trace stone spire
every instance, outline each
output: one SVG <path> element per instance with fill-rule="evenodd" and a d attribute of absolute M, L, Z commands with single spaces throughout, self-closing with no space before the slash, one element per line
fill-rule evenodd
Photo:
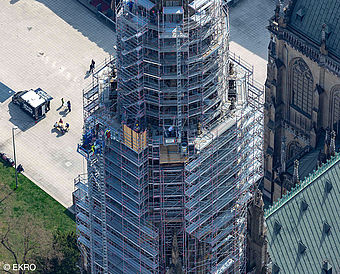
<path fill-rule="evenodd" d="M 283 0 L 279 0 L 279 13 L 280 17 L 283 17 L 284 15 L 284 1 Z"/>
<path fill-rule="evenodd" d="M 281 171 L 282 173 L 286 172 L 286 138 L 284 135 L 281 140 L 282 140 L 281 143 Z"/>
<path fill-rule="evenodd" d="M 299 183 L 299 169 L 298 171 L 299 165 L 299 161 L 296 159 L 294 162 L 294 168 L 293 177 L 293 181 L 294 185 L 298 183 Z"/>
<path fill-rule="evenodd" d="M 275 21 L 278 22 L 280 15 L 280 4 L 279 2 L 276 6 L 275 11 Z"/>
<path fill-rule="evenodd" d="M 267 246 L 266 233 L 267 231 L 264 218 L 264 204 L 261 191 L 256 187 L 253 198 L 248 205 L 247 216 L 247 253 L 247 271 L 253 273 L 267 273 L 268 255 L 267 250 Z"/>
<path fill-rule="evenodd" d="M 321 38 L 321 43 L 325 43 L 326 41 L 326 30 L 325 32 L 326 28 L 326 24 L 324 24 L 322 25 Z"/>
<path fill-rule="evenodd" d="M 172 253 L 171 264 L 170 269 L 165 273 L 170 274 L 183 274 L 181 260 L 179 254 L 178 246 L 178 242 L 176 233 L 174 233 L 172 247 Z"/>
<path fill-rule="evenodd" d="M 330 137 L 329 130 L 327 127 L 326 131 L 324 143 L 324 153 L 328 159 L 329 153 L 330 155 L 329 151 Z"/>
<path fill-rule="evenodd" d="M 174 233 L 172 247 L 172 262 L 175 266 L 178 263 L 179 259 L 179 255 L 178 244 L 177 237 L 176 233 Z"/>
<path fill-rule="evenodd" d="M 320 148 L 320 150 L 318 154 L 317 164 L 317 168 L 321 167 L 321 166 L 323 162 L 324 154 Z"/>
<path fill-rule="evenodd" d="M 335 155 L 335 151 L 336 149 L 335 144 L 336 134 L 334 130 L 331 133 L 330 148 L 330 155 L 333 156 Z"/>
<path fill-rule="evenodd" d="M 255 200 L 254 198 L 255 205 L 256 205 L 263 210 L 264 206 L 264 201 L 263 203 L 262 195 L 261 191 L 257 188 L 256 187 L 255 194 Z"/>
<path fill-rule="evenodd" d="M 327 29 L 327 25 L 325 24 L 322 25 L 321 38 L 321 43 L 320 50 L 322 55 L 327 55 L 328 51 L 327 53 L 326 42 L 327 38 L 326 35 Z"/>
<path fill-rule="evenodd" d="M 284 6 L 284 2 L 283 0 L 279 0 L 275 10 L 275 20 L 280 26 L 285 27 L 285 19 Z"/>

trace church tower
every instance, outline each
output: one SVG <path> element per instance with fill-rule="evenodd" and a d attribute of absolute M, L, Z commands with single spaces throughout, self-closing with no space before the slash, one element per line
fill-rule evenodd
<path fill-rule="evenodd" d="M 267 230 L 264 221 L 264 204 L 262 198 L 262 194 L 257 188 L 255 192 L 253 198 L 249 204 L 248 208 L 247 225 L 248 223 L 247 246 L 247 273 L 266 273 L 266 266 L 268 262 L 267 247 L 266 232 Z"/>

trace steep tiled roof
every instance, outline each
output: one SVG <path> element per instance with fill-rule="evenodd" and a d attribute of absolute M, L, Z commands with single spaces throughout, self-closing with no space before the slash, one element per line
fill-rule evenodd
<path fill-rule="evenodd" d="M 293 10 L 290 16 L 289 24 L 288 25 L 298 32 L 307 37 L 315 43 L 320 44 L 321 38 L 322 25 L 326 23 L 326 34 L 327 38 L 326 45 L 327 49 L 336 56 L 340 58 L 340 0 L 295 0 L 293 6 Z"/>
<path fill-rule="evenodd" d="M 274 268 L 280 271 L 277 273 L 321 273 L 323 262 L 326 259 L 332 266 L 335 273 L 340 267 L 340 190 L 340 155 L 336 154 L 333 158 L 302 182 L 294 189 L 265 212 L 267 230 L 268 250 L 273 263 Z"/>

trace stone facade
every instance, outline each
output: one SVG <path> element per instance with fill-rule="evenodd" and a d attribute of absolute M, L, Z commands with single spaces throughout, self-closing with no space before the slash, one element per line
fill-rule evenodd
<path fill-rule="evenodd" d="M 247 227 L 247 273 L 267 273 L 268 256 L 267 252 L 266 227 L 264 220 L 264 205 L 261 192 L 257 189 L 254 194 L 254 197 L 248 206 Z"/>
<path fill-rule="evenodd" d="M 273 202 L 280 198 L 286 191 L 280 175 L 286 172 L 286 167 L 307 152 L 315 148 L 320 132 L 328 128 L 334 130 L 338 134 L 340 130 L 340 56 L 328 53 L 327 46 L 328 27 L 323 24 L 319 43 L 312 42 L 308 37 L 301 34 L 289 24 L 291 16 L 299 16 L 292 12 L 297 1 L 290 1 L 283 13 L 282 7 L 278 6 L 268 28 L 271 34 L 271 39 L 269 45 L 265 101 L 265 142 L 264 147 L 265 157 L 264 161 L 265 169 L 264 187 L 263 192 L 264 196 Z"/>

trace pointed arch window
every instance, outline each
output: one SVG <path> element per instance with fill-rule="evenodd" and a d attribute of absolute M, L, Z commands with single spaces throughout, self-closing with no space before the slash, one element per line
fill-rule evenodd
<path fill-rule="evenodd" d="M 313 98 L 313 79 L 312 74 L 310 70 L 306 64 L 302 59 L 298 59 L 293 63 L 291 73 L 292 71 L 292 105 L 299 111 L 310 116 L 312 112 Z"/>
<path fill-rule="evenodd" d="M 340 90 L 334 93 L 333 100 L 333 124 L 339 121 L 340 121 Z"/>
<path fill-rule="evenodd" d="M 302 148 L 300 144 L 298 142 L 294 141 L 292 142 L 288 145 L 288 151 L 287 160 L 290 160 L 291 159 L 299 153 L 301 152 Z"/>

